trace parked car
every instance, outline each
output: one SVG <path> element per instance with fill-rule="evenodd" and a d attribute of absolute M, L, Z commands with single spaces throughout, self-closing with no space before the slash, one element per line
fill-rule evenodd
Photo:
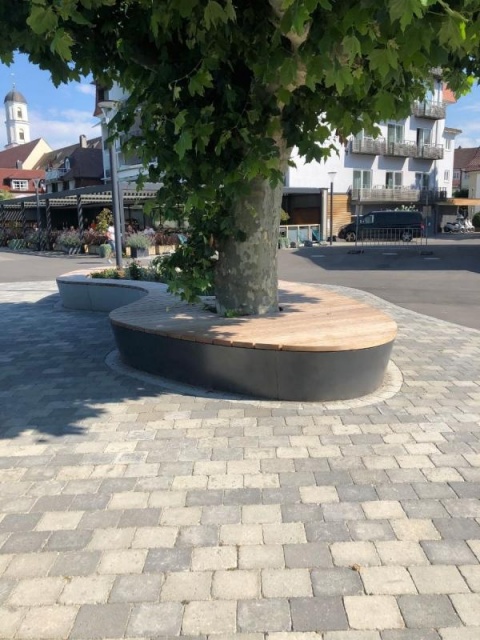
<path fill-rule="evenodd" d="M 358 221 L 353 222 L 343 226 L 338 233 L 338 237 L 349 242 L 354 242 L 357 238 L 357 230 L 358 232 L 358 239 L 377 240 L 385 240 L 409 242 L 414 238 L 423 237 L 425 226 L 421 212 L 417 211 L 403 210 L 384 210 L 382 211 L 373 211 L 359 216 Z"/>

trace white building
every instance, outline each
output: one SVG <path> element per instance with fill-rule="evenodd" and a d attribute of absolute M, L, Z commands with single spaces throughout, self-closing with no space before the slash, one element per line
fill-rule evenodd
<path fill-rule="evenodd" d="M 421 209 L 452 196 L 454 145 L 455 136 L 461 131 L 446 127 L 446 114 L 447 104 L 456 101 L 451 93 L 438 78 L 435 83 L 435 88 L 424 101 L 413 103 L 411 115 L 404 120 L 383 122 L 379 125 L 380 135 L 374 138 L 363 132 L 349 138 L 344 145 L 335 139 L 339 154 L 330 157 L 326 162 L 305 164 L 302 158 L 294 157 L 296 168 L 290 168 L 285 182 L 288 188 L 330 188 L 332 179 L 328 172 L 336 172 L 333 181 L 335 194 L 343 194 L 348 197 L 348 203 L 351 214 L 358 214 L 377 209 L 394 208 L 403 204 L 416 206 Z"/>
<path fill-rule="evenodd" d="M 6 149 L 30 142 L 30 126 L 28 118 L 27 102 L 23 95 L 14 88 L 5 96 L 4 103 L 6 118 L 5 122 L 7 134 L 7 141 Z"/>

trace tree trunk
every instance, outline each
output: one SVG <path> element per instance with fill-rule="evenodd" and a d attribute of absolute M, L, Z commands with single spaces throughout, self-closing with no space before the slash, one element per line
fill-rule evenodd
<path fill-rule="evenodd" d="M 278 311 L 278 291 L 277 256 L 283 183 L 272 188 L 269 181 L 259 179 L 254 181 L 250 195 L 239 200 L 234 207 L 235 221 L 238 228 L 246 234 L 247 238 L 243 243 L 230 238 L 219 246 L 219 259 L 216 266 L 215 287 L 217 310 L 221 314 L 261 315 Z"/>

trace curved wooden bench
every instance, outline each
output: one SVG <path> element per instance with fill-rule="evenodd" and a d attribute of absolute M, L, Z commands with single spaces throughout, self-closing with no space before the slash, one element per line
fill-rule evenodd
<path fill-rule="evenodd" d="M 198 305 L 189 305 L 168 294 L 165 286 L 152 283 L 83 279 L 87 286 L 112 287 L 136 289 L 138 298 L 134 301 L 128 300 L 110 312 L 111 324 L 122 360 L 135 368 L 197 386 L 273 399 L 304 401 L 323 401 L 355 398 L 372 392 L 382 383 L 397 330 L 396 323 L 384 313 L 368 305 L 326 289 L 311 285 L 281 282 L 279 288 L 280 312 L 266 316 L 231 318 L 219 316 Z M 58 279 L 60 291 L 80 285 L 78 274 L 68 274 Z M 70 308 L 74 292 L 69 295 Z"/>

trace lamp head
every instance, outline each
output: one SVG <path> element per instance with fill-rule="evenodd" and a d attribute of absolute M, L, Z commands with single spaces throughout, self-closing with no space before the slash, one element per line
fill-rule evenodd
<path fill-rule="evenodd" d="M 333 182 L 335 178 L 337 172 L 335 171 L 334 171 L 327 172 L 331 182 Z"/>

